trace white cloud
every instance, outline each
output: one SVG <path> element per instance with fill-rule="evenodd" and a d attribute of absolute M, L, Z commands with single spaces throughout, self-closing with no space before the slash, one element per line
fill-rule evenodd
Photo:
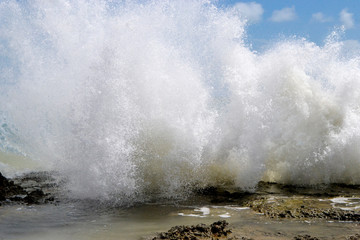
<path fill-rule="evenodd" d="M 291 21 L 295 19 L 296 17 L 295 7 L 290 7 L 292 8 L 284 8 L 280 10 L 277 10 L 273 11 L 272 15 L 270 19 L 270 20 L 274 22 L 278 22 Z"/>
<path fill-rule="evenodd" d="M 246 19 L 251 22 L 257 22 L 261 20 L 264 12 L 262 5 L 255 2 L 249 2 L 247 3 L 241 2 L 238 3 L 234 5 L 234 7 L 235 10 L 238 14 Z"/>
<path fill-rule="evenodd" d="M 345 28 L 350 29 L 348 28 L 352 28 L 354 27 L 354 23 L 353 14 L 348 12 L 347 9 L 343 9 L 340 13 L 339 16 L 340 14 L 340 21 L 341 21 Z"/>
<path fill-rule="evenodd" d="M 325 16 L 322 12 L 318 12 L 313 14 L 312 15 L 312 20 L 316 21 L 321 22 L 323 23 L 332 21 L 332 18 L 330 17 Z"/>

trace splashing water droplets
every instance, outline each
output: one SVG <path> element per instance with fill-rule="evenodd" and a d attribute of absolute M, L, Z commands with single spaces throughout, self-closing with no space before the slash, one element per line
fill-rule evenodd
<path fill-rule="evenodd" d="M 343 56 L 341 40 L 330 37 L 322 48 L 301 38 L 280 41 L 263 53 L 254 53 L 245 44 L 245 23 L 230 9 L 220 9 L 205 1 L 186 1 L 127 3 L 76 1 L 50 1 L 37 1 L 26 4 L 9 1 L 0 4 L 0 14 L 6 24 L 0 25 L 0 43 L 9 60 L 0 68 L 5 77 L 1 81 L 0 112 L 2 116 L 0 132 L 0 148 L 2 152 L 20 152 L 58 171 L 68 179 L 68 187 L 73 195 L 80 198 L 94 198 L 126 203 L 146 200 L 148 193 L 157 193 L 164 197 L 181 197 L 197 187 L 231 185 L 250 190 L 261 180 L 295 184 L 310 184 L 335 182 L 360 183 L 360 130 L 358 124 L 360 117 L 360 56 Z"/>

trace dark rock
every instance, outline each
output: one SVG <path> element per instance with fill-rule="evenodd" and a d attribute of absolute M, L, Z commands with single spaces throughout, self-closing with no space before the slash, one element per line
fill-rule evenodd
<path fill-rule="evenodd" d="M 44 194 L 43 188 L 46 188 L 52 184 L 54 184 L 54 179 L 50 177 L 49 173 L 43 172 L 37 173 L 29 173 L 21 177 L 17 177 L 13 181 L 6 178 L 0 173 L 0 203 L 11 204 L 18 203 L 16 204 L 22 203 L 31 204 L 50 203 L 55 201 L 55 197 L 50 195 L 49 193 Z"/>
<path fill-rule="evenodd" d="M 231 230 L 226 230 L 225 228 L 227 227 L 228 223 L 224 220 L 222 221 L 215 222 L 209 227 L 211 227 L 211 231 L 214 235 L 215 236 L 219 237 L 223 236 L 227 236 L 230 232 L 231 234 Z"/>
<path fill-rule="evenodd" d="M 39 204 L 42 199 L 43 199 L 45 195 L 43 191 L 39 189 L 36 190 L 31 192 L 26 196 L 24 200 L 25 200 L 26 203 L 31 204 Z"/>
<path fill-rule="evenodd" d="M 215 239 L 227 237 L 231 232 L 231 230 L 227 229 L 228 223 L 225 221 L 219 221 L 209 225 L 203 224 L 199 224 L 195 226 L 177 226 L 173 227 L 167 232 L 159 233 L 153 240 L 163 239 L 174 240 L 187 240 L 210 239 Z M 225 238 L 228 239 L 230 238 Z"/>
<path fill-rule="evenodd" d="M 46 197 L 45 202 L 51 202 L 55 201 L 55 198 L 52 196 L 51 196 L 47 198 Z"/>
<path fill-rule="evenodd" d="M 344 221 L 360 221 L 360 212 L 357 210 L 343 210 L 339 208 L 334 208 L 331 204 L 331 200 L 325 201 L 319 201 L 318 199 L 310 197 L 306 198 L 293 196 L 295 197 L 289 198 L 285 198 L 281 197 L 277 198 L 272 197 L 272 198 L 263 197 L 253 201 L 248 204 L 250 208 L 258 212 L 262 213 L 266 216 L 272 218 L 304 219 L 305 218 L 316 218 L 337 220 Z"/>
<path fill-rule="evenodd" d="M 196 225 L 195 229 L 200 232 L 206 232 L 210 229 L 209 228 L 206 224 L 200 224 Z"/>
<path fill-rule="evenodd" d="M 9 200 L 17 202 L 25 201 L 24 200 L 27 195 L 17 195 L 10 197 Z"/>
<path fill-rule="evenodd" d="M 319 240 L 319 238 L 310 236 L 311 235 L 297 235 L 299 236 L 295 236 L 294 239 L 295 240 Z"/>
<path fill-rule="evenodd" d="M 355 235 L 347 237 L 346 239 L 349 240 L 360 240 L 360 234 L 355 234 Z"/>
<path fill-rule="evenodd" d="M 9 180 L 6 178 L 0 173 L 0 201 L 5 201 L 11 198 L 18 199 L 14 196 L 18 195 L 22 195 L 27 193 L 26 192 L 21 186 L 15 185 L 13 181 Z"/>

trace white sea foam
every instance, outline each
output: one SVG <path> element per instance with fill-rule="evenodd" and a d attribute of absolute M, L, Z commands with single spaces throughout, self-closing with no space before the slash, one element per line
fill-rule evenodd
<path fill-rule="evenodd" d="M 190 214 L 178 213 L 179 216 L 192 217 L 198 217 L 203 218 L 207 216 L 195 214 Z"/>
<path fill-rule="evenodd" d="M 196 187 L 228 184 L 250 190 L 261 180 L 295 184 L 338 183 L 360 184 L 360 59 L 358 54 L 344 54 L 350 51 L 340 40 L 330 37 L 323 47 L 302 39 L 292 39 L 280 41 L 262 53 L 253 52 L 245 43 L 245 24 L 233 9 L 221 9 L 206 1 L 155 1 L 116 3 L 112 1 L 34 1 L 26 3 L 11 0 L 0 3 L 1 94 L 0 99 L 0 151 L 10 151 L 22 154 L 59 171 L 69 179 L 69 189 L 75 197 L 109 199 L 122 203 L 145 198 L 150 191 L 166 197 L 179 197 Z"/>
<path fill-rule="evenodd" d="M 198 209 L 196 209 L 193 211 L 200 212 L 204 215 L 209 215 L 210 213 L 210 209 L 207 207 L 202 207 Z"/>
<path fill-rule="evenodd" d="M 360 198 L 348 197 L 336 197 L 338 198 L 333 198 L 329 200 L 333 203 L 330 204 L 335 208 L 339 208 L 346 211 L 355 210 L 360 208 Z"/>
<path fill-rule="evenodd" d="M 337 203 L 343 204 L 347 204 L 349 200 L 349 198 L 343 197 L 336 197 L 338 198 L 334 198 L 330 199 L 332 203 L 338 204 Z"/>
<path fill-rule="evenodd" d="M 219 215 L 219 217 L 224 218 L 229 218 L 232 216 L 228 214 L 230 213 L 227 213 Z"/>

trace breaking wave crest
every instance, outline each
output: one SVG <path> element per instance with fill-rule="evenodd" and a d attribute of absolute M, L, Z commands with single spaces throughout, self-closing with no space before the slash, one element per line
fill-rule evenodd
<path fill-rule="evenodd" d="M 0 151 L 25 155 L 60 172 L 69 179 L 68 187 L 75 197 L 107 199 L 123 202 L 144 200 L 149 192 L 155 192 L 165 197 L 179 197 L 197 187 L 230 185 L 250 190 L 261 180 L 293 184 L 343 183 L 360 184 L 360 53 L 346 54 L 343 41 L 330 37 L 322 47 L 303 39 L 293 38 L 275 43 L 267 50 L 261 53 L 253 52 L 246 42 L 246 23 L 233 8 L 219 8 L 207 1 L 148 1 L 135 3 L 106 1 L 38 1 L 20 4 L 16 1 L 0 2 L 0 53 L 1 78 L 0 83 Z"/>

